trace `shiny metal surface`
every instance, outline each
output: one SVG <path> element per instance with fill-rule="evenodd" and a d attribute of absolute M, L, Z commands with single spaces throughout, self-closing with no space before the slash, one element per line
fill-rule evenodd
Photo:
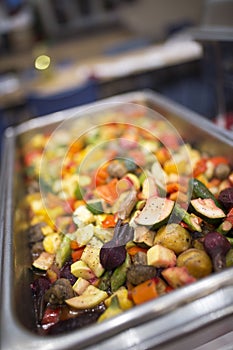
<path fill-rule="evenodd" d="M 4 157 L 1 181 L 2 191 L 0 215 L 1 219 L 1 238 L 2 242 L 1 257 L 1 331 L 0 338 L 2 350 L 15 350 L 19 349 L 30 350 L 69 350 L 76 349 L 101 350 L 130 349 L 134 350 L 151 349 L 194 349 L 232 330 L 233 306 L 233 268 L 211 276 L 140 306 L 134 308 L 118 316 L 103 323 L 90 326 L 64 335 L 43 337 L 35 333 L 32 301 L 30 295 L 30 265 L 27 259 L 27 246 L 22 237 L 17 237 L 14 228 L 14 218 L 16 205 L 21 196 L 24 187 L 20 174 L 16 172 L 15 165 L 19 166 L 16 152 L 18 144 L 21 138 L 28 137 L 37 131 L 55 127 L 60 122 L 73 112 L 81 111 L 84 117 L 89 109 L 85 106 L 74 110 L 62 112 L 29 121 L 18 127 L 8 129 L 5 136 Z M 114 101 L 128 102 L 137 101 L 145 102 L 156 109 L 174 125 L 180 134 L 192 142 L 198 143 L 202 149 L 206 148 L 216 154 L 228 154 L 233 145 L 233 139 L 227 138 L 210 122 L 158 95 L 146 91 L 127 94 L 108 99 L 95 104 L 96 109 L 104 111 L 106 107 L 105 102 Z"/>

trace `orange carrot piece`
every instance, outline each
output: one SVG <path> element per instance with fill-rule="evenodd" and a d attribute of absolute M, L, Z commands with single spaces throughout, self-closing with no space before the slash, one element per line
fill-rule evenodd
<path fill-rule="evenodd" d="M 80 139 L 76 140 L 73 144 L 71 144 L 69 149 L 68 150 L 68 154 L 74 154 L 78 152 L 83 149 L 84 145 L 84 142 Z"/>
<path fill-rule="evenodd" d="M 208 183 L 208 188 L 215 187 L 219 186 L 219 185 L 221 181 L 222 180 L 216 179 L 218 178 L 215 178 L 211 179 Z"/>
<path fill-rule="evenodd" d="M 156 282 L 152 279 L 150 279 L 140 284 L 133 288 L 131 292 L 132 298 L 135 304 L 138 305 L 150 300 L 151 300 L 157 297 L 158 295 L 156 287 Z"/>
<path fill-rule="evenodd" d="M 72 251 L 71 255 L 73 263 L 74 262 L 80 260 L 81 257 L 84 249 L 84 247 L 77 249 Z"/>
<path fill-rule="evenodd" d="M 96 182 L 96 186 L 104 185 L 105 184 L 107 179 L 109 176 L 107 169 L 107 168 L 109 164 L 110 163 L 108 163 L 104 164 L 102 167 L 101 166 L 98 170 L 96 174 L 95 180 Z"/>
<path fill-rule="evenodd" d="M 196 177 L 203 173 L 207 170 L 207 164 L 206 166 L 207 160 L 206 158 L 203 158 L 199 160 L 195 165 L 193 173 L 193 176 Z"/>
<path fill-rule="evenodd" d="M 76 200 L 74 203 L 74 210 L 78 208 L 78 207 L 86 204 L 84 200 Z"/>
<path fill-rule="evenodd" d="M 147 249 L 137 246 L 135 246 L 128 248 L 127 251 L 129 255 L 133 256 L 135 255 L 139 252 L 145 252 L 146 254 L 147 250 Z"/>
<path fill-rule="evenodd" d="M 164 147 L 161 148 L 157 150 L 159 151 L 156 151 L 155 155 L 159 163 L 163 164 L 162 165 L 168 160 L 172 157 L 171 156 L 167 149 Z"/>
<path fill-rule="evenodd" d="M 168 183 L 166 187 L 167 193 L 171 193 L 179 191 L 179 183 L 175 182 L 171 183 Z"/>
<path fill-rule="evenodd" d="M 215 157 L 211 157 L 209 160 L 216 166 L 220 164 L 229 164 L 229 160 L 225 157 L 221 156 L 217 156 Z"/>
<path fill-rule="evenodd" d="M 111 228 L 115 227 L 116 223 L 116 216 L 112 214 L 109 214 L 102 222 L 102 227 L 105 228 Z"/>
<path fill-rule="evenodd" d="M 80 247 L 78 243 L 76 242 L 78 241 L 72 240 L 71 240 L 70 244 L 70 248 L 73 250 L 79 249 Z"/>
<path fill-rule="evenodd" d="M 118 180 L 115 178 L 108 183 L 109 184 L 98 186 L 96 187 L 96 191 L 97 195 L 103 199 L 107 202 L 111 204 L 113 204 L 116 200 L 118 198 L 118 194 L 116 189 Z"/>

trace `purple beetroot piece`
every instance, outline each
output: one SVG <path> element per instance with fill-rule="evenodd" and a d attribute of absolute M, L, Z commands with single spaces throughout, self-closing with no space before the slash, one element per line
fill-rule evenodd
<path fill-rule="evenodd" d="M 221 191 L 218 197 L 219 202 L 228 210 L 231 210 L 229 209 L 233 208 L 233 187 L 229 187 Z"/>
<path fill-rule="evenodd" d="M 225 268 L 226 264 L 226 255 L 229 250 L 231 247 L 231 245 L 227 238 L 225 237 L 221 234 L 217 232 L 213 231 L 214 232 L 210 232 L 205 236 L 204 241 L 204 247 L 206 251 L 212 259 L 213 265 L 215 272 L 220 271 Z"/>

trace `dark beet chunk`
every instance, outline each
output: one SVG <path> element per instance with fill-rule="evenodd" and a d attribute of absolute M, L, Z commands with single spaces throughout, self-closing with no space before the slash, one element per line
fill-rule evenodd
<path fill-rule="evenodd" d="M 125 261 L 126 257 L 126 250 L 124 246 L 108 247 L 104 245 L 101 249 L 100 252 L 100 261 L 102 265 L 106 270 L 110 270 L 114 269 L 119 266 Z"/>
<path fill-rule="evenodd" d="M 221 191 L 218 197 L 219 202 L 228 210 L 231 210 L 229 209 L 233 208 L 233 187 L 229 187 Z"/>
<path fill-rule="evenodd" d="M 71 272 L 71 271 L 70 267 L 72 263 L 72 261 L 67 261 L 69 262 L 66 262 L 64 266 L 61 268 L 60 273 L 60 278 L 65 278 L 69 280 L 72 286 L 76 281 L 77 279 Z"/>
<path fill-rule="evenodd" d="M 210 256 L 212 259 L 213 264 L 215 272 L 216 271 L 221 271 L 226 265 L 226 255 L 230 248 L 231 248 L 231 244 L 229 242 L 226 237 L 225 237 L 221 234 L 217 232 L 210 232 L 205 236 L 204 241 L 204 247 L 206 251 Z"/>
<path fill-rule="evenodd" d="M 36 279 L 31 283 L 31 287 L 32 291 L 34 297 L 37 298 L 43 296 L 46 291 L 47 290 L 48 290 L 51 284 L 49 280 L 45 277 L 41 277 Z"/>
<path fill-rule="evenodd" d="M 121 220 L 118 220 L 114 230 L 114 235 L 112 240 L 108 242 L 103 245 L 100 251 L 100 261 L 102 265 L 106 270 L 110 270 L 114 269 L 119 266 L 125 261 L 126 257 L 126 251 L 125 246 L 129 241 L 133 239 L 134 233 L 134 229 L 127 224 L 121 225 Z"/>
<path fill-rule="evenodd" d="M 49 280 L 45 277 L 39 277 L 41 278 L 37 278 L 32 284 L 31 282 L 31 288 L 34 299 L 34 303 L 35 313 L 37 321 L 38 323 L 42 319 L 44 311 L 45 306 L 44 295 L 48 289 L 49 289 L 51 284 Z"/>

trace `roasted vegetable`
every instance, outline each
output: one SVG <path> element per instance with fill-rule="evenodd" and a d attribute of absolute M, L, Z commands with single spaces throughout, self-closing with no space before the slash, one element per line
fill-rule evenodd
<path fill-rule="evenodd" d="M 229 175 L 231 171 L 231 169 L 229 165 L 230 164 L 227 164 L 221 163 L 217 165 L 214 171 L 215 176 L 219 179 L 222 180 L 226 179 Z"/>
<path fill-rule="evenodd" d="M 133 307 L 133 303 L 129 296 L 128 290 L 124 287 L 120 287 L 119 289 L 108 298 L 104 300 L 104 305 L 105 303 L 106 307 L 109 307 L 110 304 L 113 297 L 117 296 L 119 303 L 120 308 L 123 310 L 127 310 Z"/>
<path fill-rule="evenodd" d="M 69 237 L 65 235 L 58 248 L 56 254 L 56 261 L 57 265 L 61 268 L 68 259 L 69 258 L 71 254 L 70 241 Z"/>
<path fill-rule="evenodd" d="M 129 268 L 131 264 L 131 260 L 128 254 L 127 253 L 126 258 L 123 264 L 115 269 L 111 277 L 110 282 L 111 286 L 111 290 L 113 293 L 117 291 L 121 286 L 123 286 L 126 280 L 126 277 L 127 271 Z"/>
<path fill-rule="evenodd" d="M 157 272 L 157 269 L 153 266 L 138 264 L 134 264 L 128 269 L 127 274 L 127 281 L 134 285 L 137 285 L 142 283 L 156 276 Z"/>
<path fill-rule="evenodd" d="M 210 258 L 207 253 L 203 250 L 192 248 L 185 251 L 178 256 L 177 261 L 177 266 L 180 267 L 185 266 L 190 274 L 194 277 L 198 279 L 198 278 L 202 278 L 211 274 L 212 270 L 212 263 Z"/>
<path fill-rule="evenodd" d="M 137 202 L 137 192 L 134 190 L 129 190 L 131 191 L 124 192 L 120 195 L 114 206 L 114 208 L 117 213 L 119 219 L 124 220 L 129 217 L 131 213 Z"/>
<path fill-rule="evenodd" d="M 192 189 L 194 198 L 208 199 L 212 199 L 217 207 L 221 208 L 221 206 L 219 202 L 209 189 L 205 186 L 202 182 L 195 178 L 194 178 L 190 180 L 190 188 Z"/>
<path fill-rule="evenodd" d="M 119 266 L 125 261 L 126 257 L 126 251 L 125 247 L 126 243 L 132 240 L 133 239 L 133 235 L 134 229 L 127 224 L 122 225 L 121 227 L 121 220 L 119 220 L 115 228 L 114 233 L 113 239 L 108 242 L 104 244 L 100 250 L 100 261 L 103 267 L 108 270 L 111 270 Z"/>
<path fill-rule="evenodd" d="M 231 210 L 229 209 L 233 208 L 233 187 L 229 187 L 221 191 L 218 197 L 219 202 L 228 210 Z"/>
<path fill-rule="evenodd" d="M 23 202 L 28 214 L 28 221 L 24 227 L 30 227 L 26 232 L 32 257 L 32 271 L 35 278 L 32 288 L 37 316 L 37 325 L 41 333 L 54 334 L 81 327 L 111 317 L 125 310 L 153 299 L 193 282 L 225 267 L 232 266 L 233 222 L 232 188 L 233 182 L 233 173 L 229 160 L 223 156 L 212 157 L 187 143 L 181 145 L 179 138 L 167 131 L 167 122 L 147 119 L 144 113 L 128 113 L 126 107 L 127 123 L 109 123 L 103 116 L 103 123 L 83 133 L 81 138 L 71 143 L 72 136 L 76 134 L 76 128 L 70 132 L 56 130 L 55 141 L 53 135 L 35 135 L 24 148 L 25 173 L 29 189 L 36 192 L 27 195 Z M 39 165 L 42 155 L 47 164 L 40 169 Z M 51 144 L 48 152 L 47 143 L 48 139 Z M 43 193 L 41 197 L 39 182 Z"/>
<path fill-rule="evenodd" d="M 50 303 L 52 305 L 59 305 L 64 303 L 66 299 L 74 297 L 75 294 L 70 283 L 67 279 L 63 278 L 60 278 L 47 290 L 44 297 L 46 302 Z"/>
<path fill-rule="evenodd" d="M 158 268 L 162 268 L 171 267 L 176 265 L 176 256 L 173 250 L 167 248 L 159 244 L 155 244 L 154 246 L 147 250 L 147 257 L 148 265 L 152 265 Z"/>
<path fill-rule="evenodd" d="M 110 305 L 108 307 L 100 317 L 99 316 L 98 322 L 102 322 L 107 319 L 111 318 L 123 312 L 119 305 L 118 297 L 115 295 L 111 300 Z"/>
<path fill-rule="evenodd" d="M 108 270 L 111 270 L 121 265 L 124 261 L 126 257 L 126 251 L 125 246 L 121 245 L 122 246 L 115 246 L 113 242 L 109 243 L 107 243 L 101 248 L 100 253 L 100 261 L 103 267 Z"/>
<path fill-rule="evenodd" d="M 132 298 L 134 303 L 137 305 L 141 304 L 145 302 L 153 299 L 158 297 L 158 293 L 156 287 L 156 283 L 154 279 L 149 279 L 151 280 L 146 280 L 145 282 L 141 283 L 134 287 L 131 291 Z"/>
<path fill-rule="evenodd" d="M 175 203 L 169 199 L 157 197 L 150 197 L 147 201 L 145 206 L 141 212 L 135 219 L 136 224 L 143 225 L 155 228 L 157 228 L 161 226 L 167 222 L 172 212 Z"/>
<path fill-rule="evenodd" d="M 154 244 L 159 244 L 175 252 L 175 254 L 179 254 L 191 247 L 191 236 L 189 232 L 184 228 L 178 224 L 174 223 L 161 227 L 155 235 Z"/>
<path fill-rule="evenodd" d="M 178 204 L 176 203 L 175 207 L 174 208 L 175 215 L 181 219 L 182 221 L 186 223 L 191 230 L 201 232 L 202 230 L 197 216 L 193 214 L 190 214 Z"/>
<path fill-rule="evenodd" d="M 92 308 L 96 306 L 103 301 L 109 296 L 106 292 L 99 289 L 92 285 L 89 285 L 81 295 L 73 297 L 73 298 L 66 299 L 65 302 L 70 306 L 77 309 L 83 309 Z"/>
<path fill-rule="evenodd" d="M 216 271 L 221 271 L 226 265 L 226 256 L 227 252 L 231 249 L 231 245 L 228 240 L 224 236 L 217 232 L 210 232 L 205 236 L 204 241 L 204 247 L 206 251 L 210 256 L 212 260 L 214 269 Z"/>
<path fill-rule="evenodd" d="M 197 280 L 191 275 L 190 275 L 186 267 L 179 267 L 175 266 L 177 267 L 170 267 L 162 271 L 162 275 L 167 282 L 172 288 L 176 289 L 191 283 L 195 282 Z"/>
<path fill-rule="evenodd" d="M 226 216 L 224 212 L 221 208 L 217 207 L 215 203 L 211 198 L 205 199 L 198 198 L 198 199 L 191 200 L 190 205 L 191 203 L 191 209 L 196 215 L 200 217 L 207 222 L 211 224 L 218 224 L 221 220 L 222 219 L 226 217 Z"/>

